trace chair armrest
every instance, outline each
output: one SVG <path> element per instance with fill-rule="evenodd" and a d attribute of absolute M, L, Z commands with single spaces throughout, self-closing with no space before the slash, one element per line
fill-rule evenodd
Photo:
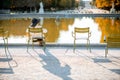
<path fill-rule="evenodd" d="M 43 36 L 45 40 L 47 36 L 47 34 L 46 36 L 47 32 L 47 29 L 46 28 L 42 28 L 43 32 Z"/>
<path fill-rule="evenodd" d="M 89 37 L 91 37 L 91 32 L 89 32 Z"/>
<path fill-rule="evenodd" d="M 72 37 L 75 37 L 75 34 L 72 30 Z"/>
<path fill-rule="evenodd" d="M 6 30 L 4 33 L 4 38 L 8 38 L 9 34 L 8 30 L 7 32 Z"/>
<path fill-rule="evenodd" d="M 104 42 L 107 42 L 106 37 L 105 35 L 104 38 Z"/>

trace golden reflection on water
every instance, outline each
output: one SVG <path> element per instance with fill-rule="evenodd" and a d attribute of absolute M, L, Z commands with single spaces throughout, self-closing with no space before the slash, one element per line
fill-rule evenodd
<path fill-rule="evenodd" d="M 104 36 L 106 36 L 106 37 L 112 34 L 116 35 L 120 35 L 120 19 L 110 18 L 95 18 L 95 20 L 94 18 L 95 22 L 99 24 L 100 25 L 98 25 L 101 32 L 102 32 L 101 37 L 100 43 L 103 43 L 104 41 Z"/>
<path fill-rule="evenodd" d="M 69 28 L 75 26 L 73 25 L 77 24 L 81 26 L 85 26 L 86 27 L 85 23 L 86 24 L 91 25 L 87 23 L 90 23 L 89 22 L 89 21 L 87 22 L 87 20 L 83 22 L 86 22 L 84 23 L 83 24 L 82 19 L 80 19 L 76 24 L 76 19 L 74 18 L 58 18 L 60 19 L 52 18 L 44 18 L 43 24 L 43 28 L 46 28 L 47 30 L 47 34 L 45 34 L 46 36 L 46 41 L 52 43 L 57 43 L 59 38 L 60 38 L 62 30 L 64 32 L 69 32 L 71 33 L 69 29 Z M 104 41 L 104 36 L 107 36 L 112 33 L 113 34 L 120 34 L 120 19 L 103 18 L 98 17 L 100 18 L 88 19 L 91 20 L 93 20 L 93 23 L 98 25 L 96 25 L 96 26 L 92 24 L 91 26 L 91 30 L 93 26 L 97 27 L 96 30 L 92 30 L 94 31 L 98 31 L 99 32 L 100 30 L 101 34 L 101 35 L 98 36 L 92 32 L 93 33 L 92 36 L 96 36 L 91 39 L 92 40 L 95 42 L 95 40 L 93 40 L 97 37 L 100 37 L 100 40 L 97 41 L 97 43 L 103 43 Z M 21 19 L 12 19 L 4 20 L 0 20 L 0 27 L 5 27 L 3 28 L 7 31 L 9 31 L 9 37 L 16 37 L 16 38 L 20 36 L 21 36 L 21 40 L 22 42 L 22 37 L 25 38 L 26 38 L 26 31 L 27 27 L 31 24 L 31 18 L 23 18 Z M 63 39 L 63 43 L 65 38 L 66 39 L 66 37 L 69 41 L 71 38 L 69 40 L 69 36 L 73 36 L 71 34 L 67 36 L 66 36 Z M 63 34 L 62 37 L 63 37 L 65 36 Z M 71 43 L 73 43 L 72 40 Z"/>
<path fill-rule="evenodd" d="M 4 30 L 9 31 L 9 35 L 12 36 L 25 36 L 26 34 L 26 30 L 29 25 L 30 25 L 30 21 L 32 20 L 29 19 L 11 19 L 7 20 L 0 20 L 0 27 L 4 27 Z"/>
<path fill-rule="evenodd" d="M 46 28 L 47 30 L 47 36 L 46 41 L 49 42 L 57 42 L 55 41 L 59 38 L 60 32 L 61 30 L 68 31 L 68 27 L 71 23 L 72 25 L 74 21 L 74 19 L 65 18 L 59 19 L 59 24 L 56 23 L 56 19 L 54 18 L 46 18 L 48 19 L 44 19 L 43 28 Z"/>

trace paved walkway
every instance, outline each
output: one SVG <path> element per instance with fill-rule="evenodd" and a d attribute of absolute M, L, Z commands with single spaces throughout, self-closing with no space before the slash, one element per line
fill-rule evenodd
<path fill-rule="evenodd" d="M 43 51 L 41 47 L 38 48 L 37 46 L 34 50 L 30 48 L 28 52 L 27 53 L 26 48 L 25 46 L 19 47 L 15 46 L 17 47 L 10 47 L 9 50 L 9 55 L 7 52 L 8 58 L 6 56 L 3 48 L 1 46 L 0 49 L 0 80 L 120 80 L 120 49 L 111 49 L 110 48 L 109 53 L 107 58 L 104 58 L 104 48 L 99 48 L 101 47 L 96 48 L 92 48 L 92 53 L 91 53 L 85 48 L 77 48 L 75 53 L 73 53 L 72 47 L 47 47 L 46 51 Z"/>

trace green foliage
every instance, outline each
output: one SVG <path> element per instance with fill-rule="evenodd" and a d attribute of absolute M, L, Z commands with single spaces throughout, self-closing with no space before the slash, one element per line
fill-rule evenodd
<path fill-rule="evenodd" d="M 0 0 L 0 9 L 9 9 L 10 7 L 10 0 Z"/>
<path fill-rule="evenodd" d="M 106 8 L 109 9 L 107 8 L 111 9 L 112 5 L 113 2 L 115 6 L 115 9 L 119 10 L 120 10 L 120 4 L 120 0 L 93 0 L 93 2 L 96 7 L 106 9 Z M 119 8 L 119 9 L 118 9 L 118 8 Z"/>
<path fill-rule="evenodd" d="M 15 8 L 19 8 L 30 7 L 28 8 L 38 7 L 36 8 L 40 7 L 39 3 L 42 1 L 44 5 L 44 9 L 49 9 L 53 8 L 58 9 L 68 9 L 76 7 L 75 6 L 75 4 L 76 0 L 1 0 L 0 4 L 0 8 L 13 8 L 11 9 Z"/>

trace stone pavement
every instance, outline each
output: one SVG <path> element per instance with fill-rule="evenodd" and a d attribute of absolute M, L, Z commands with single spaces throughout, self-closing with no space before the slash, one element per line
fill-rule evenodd
<path fill-rule="evenodd" d="M 107 58 L 104 57 L 104 52 L 105 52 L 104 48 L 99 48 L 101 47 L 96 48 L 92 48 L 92 52 L 91 53 L 85 48 L 77 48 L 75 53 L 73 53 L 72 47 L 47 47 L 47 48 L 44 52 L 43 49 L 40 47 L 35 47 L 34 51 L 31 47 L 27 53 L 26 48 L 27 50 L 26 46 L 19 47 L 15 46 L 17 47 L 10 47 L 9 49 L 9 53 L 5 54 L 3 47 L 0 47 L 0 80 L 120 80 L 120 49 L 111 49 L 110 48 L 109 53 Z"/>

